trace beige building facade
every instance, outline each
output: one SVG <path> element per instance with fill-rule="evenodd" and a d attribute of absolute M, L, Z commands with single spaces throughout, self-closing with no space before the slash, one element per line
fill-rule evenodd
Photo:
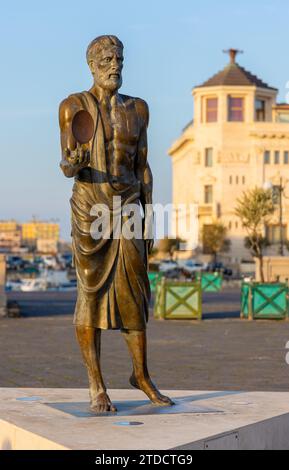
<path fill-rule="evenodd" d="M 9 251 L 13 252 L 19 250 L 21 246 L 21 227 L 14 219 L 9 221 L 0 221 L 0 250 Z"/>
<path fill-rule="evenodd" d="M 289 238 L 289 201 L 284 196 L 289 193 L 289 106 L 276 101 L 278 90 L 268 85 L 236 63 L 237 50 L 230 49 L 230 62 L 226 67 L 203 84 L 193 89 L 194 111 L 194 119 L 184 130 L 180 137 L 172 144 L 168 154 L 172 157 L 173 179 L 173 203 L 176 207 L 180 204 L 196 204 L 198 209 L 199 237 L 195 241 L 202 248 L 202 232 L 215 221 L 221 221 L 227 228 L 231 246 L 228 256 L 233 262 L 250 259 L 250 254 L 244 246 L 245 231 L 235 213 L 236 201 L 244 191 L 257 186 L 262 187 L 269 182 L 274 186 L 279 185 L 282 176 L 282 184 L 288 184 L 284 192 L 283 203 L 284 237 Z M 277 243 L 280 230 L 278 226 L 279 215 L 277 209 L 271 226 L 267 229 L 272 241 Z M 182 233 L 175 233 L 182 238 Z"/>
<path fill-rule="evenodd" d="M 56 250 L 60 235 L 60 227 L 58 223 L 35 220 L 29 221 L 31 222 L 19 223 L 14 220 L 7 220 L 5 221 L 0 221 L 0 251 L 2 250 L 16 252 L 22 247 L 26 247 L 36 249 L 40 249 L 41 252 L 50 252 L 49 249 L 53 254 Z"/>
<path fill-rule="evenodd" d="M 21 224 L 22 232 L 22 242 L 26 245 L 31 245 L 36 246 L 38 240 L 49 240 L 57 242 L 59 239 L 60 232 L 60 228 L 58 223 L 48 222 L 36 220 L 31 220 L 33 221 L 23 223 Z"/>

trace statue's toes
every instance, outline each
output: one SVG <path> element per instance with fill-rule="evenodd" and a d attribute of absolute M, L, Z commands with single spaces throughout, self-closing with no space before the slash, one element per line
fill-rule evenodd
<path fill-rule="evenodd" d="M 164 403 L 170 406 L 176 405 L 175 404 L 169 397 L 165 396 L 163 396 L 163 399 Z"/>
<path fill-rule="evenodd" d="M 160 395 L 151 401 L 155 404 L 159 406 L 172 406 L 176 404 L 168 397 L 163 395 L 162 395 Z"/>
<path fill-rule="evenodd" d="M 103 398 L 98 401 L 90 406 L 90 410 L 94 413 L 96 414 L 105 413 L 109 412 L 114 413 L 117 411 L 116 407 L 111 403 L 109 399 L 103 399 Z"/>
<path fill-rule="evenodd" d="M 110 411 L 114 413 L 117 412 L 117 408 L 115 407 L 116 406 L 111 403 L 110 406 Z"/>

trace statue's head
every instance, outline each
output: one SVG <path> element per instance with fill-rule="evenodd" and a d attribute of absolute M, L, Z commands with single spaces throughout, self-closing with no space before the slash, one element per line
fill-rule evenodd
<path fill-rule="evenodd" d="M 96 38 L 89 44 L 86 55 L 88 64 L 93 75 L 94 79 L 94 83 L 104 89 L 115 91 L 121 87 L 122 83 L 123 52 L 123 44 L 116 36 L 110 35 L 104 35 Z"/>

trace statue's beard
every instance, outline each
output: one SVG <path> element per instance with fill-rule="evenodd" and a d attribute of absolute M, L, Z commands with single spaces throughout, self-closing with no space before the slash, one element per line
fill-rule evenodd
<path fill-rule="evenodd" d="M 95 81 L 95 85 L 100 87 L 106 90 L 111 91 L 116 91 L 121 87 L 122 83 L 122 78 L 121 76 L 116 80 L 115 80 L 108 78 L 104 80 L 98 81 L 100 80 Z"/>

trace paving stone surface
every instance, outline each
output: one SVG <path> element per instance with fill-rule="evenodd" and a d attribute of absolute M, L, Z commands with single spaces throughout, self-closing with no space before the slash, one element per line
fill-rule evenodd
<path fill-rule="evenodd" d="M 289 391 L 289 367 L 286 363 L 286 344 L 289 339 L 289 321 L 258 321 L 250 322 L 239 319 L 240 305 L 239 289 L 228 289 L 218 294 L 204 294 L 204 318 L 203 322 L 187 321 L 156 321 L 151 317 L 148 326 L 149 367 L 153 378 L 159 387 L 164 389 L 284 391 Z M 23 316 L 18 319 L 5 318 L 0 320 L 0 387 L 87 387 L 86 373 L 74 334 L 72 319 L 75 297 L 75 293 L 65 293 L 41 292 L 39 293 L 10 293 L 9 297 L 19 302 Z M 104 376 L 107 386 L 111 388 L 127 388 L 131 369 L 131 363 L 120 331 L 105 331 L 103 335 L 102 359 Z"/>

